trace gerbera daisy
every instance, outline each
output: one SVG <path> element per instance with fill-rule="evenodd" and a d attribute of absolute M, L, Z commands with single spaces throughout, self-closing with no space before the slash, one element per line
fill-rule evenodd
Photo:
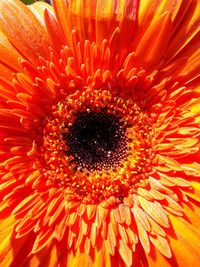
<path fill-rule="evenodd" d="M 199 248 L 200 244 L 200 183 L 200 156 L 199 152 L 200 142 L 199 108 L 200 82 L 200 48 L 199 44 L 200 0 L 156 0 L 95 0 L 53 0 L 53 6 L 40 2 L 27 6 L 17 0 L 0 0 L 0 200 L 0 266 L 64 267 L 73 266 L 117 267 L 146 266 L 197 266 L 200 260 Z"/>

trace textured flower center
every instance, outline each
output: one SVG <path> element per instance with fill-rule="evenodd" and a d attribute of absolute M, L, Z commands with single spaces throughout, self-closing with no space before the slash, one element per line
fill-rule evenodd
<path fill-rule="evenodd" d="M 120 121 L 117 117 L 102 111 L 98 113 L 99 112 L 90 112 L 89 110 L 85 113 L 81 113 L 77 115 L 77 118 L 73 124 L 70 128 L 68 133 L 64 135 L 64 139 L 69 149 L 67 152 L 67 155 L 72 155 L 77 166 L 79 170 L 83 169 L 85 168 L 91 172 L 97 170 L 107 170 L 111 168 L 116 167 L 120 164 L 121 160 L 126 157 L 126 143 L 125 130 L 123 126 L 124 125 L 120 125 Z"/>
<path fill-rule="evenodd" d="M 142 111 L 136 103 L 132 101 L 122 99 L 105 90 L 93 90 L 89 88 L 83 91 L 78 91 L 73 94 L 69 95 L 65 101 L 60 102 L 52 108 L 52 114 L 46 118 L 42 135 L 42 141 L 39 147 L 44 174 L 46 178 L 49 182 L 63 188 L 67 198 L 79 198 L 86 201 L 101 201 L 113 196 L 121 200 L 128 195 L 130 191 L 135 191 L 139 185 L 141 187 L 146 186 L 148 173 L 151 171 L 151 161 L 153 153 L 151 148 L 152 134 L 152 123 L 149 115 Z"/>

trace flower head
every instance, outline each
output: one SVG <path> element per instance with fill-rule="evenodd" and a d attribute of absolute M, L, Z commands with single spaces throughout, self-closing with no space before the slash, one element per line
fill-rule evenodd
<path fill-rule="evenodd" d="M 0 234 L 2 242 L 0 246 L 0 265 L 5 266 L 139 266 L 191 266 L 198 263 L 200 259 L 198 247 L 200 239 L 199 222 L 198 218 L 200 197 L 199 181 L 200 173 L 199 81 L 200 59 L 199 36 L 199 12 L 200 4 L 199 0 L 183 1 L 146 1 L 140 0 L 90 1 L 73 0 L 69 1 L 53 0 L 53 8 L 41 1 L 27 7 L 18 0 L 1 0 L 0 5 L 0 187 Z"/>

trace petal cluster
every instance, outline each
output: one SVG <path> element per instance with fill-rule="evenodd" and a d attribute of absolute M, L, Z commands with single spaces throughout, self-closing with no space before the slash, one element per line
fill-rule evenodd
<path fill-rule="evenodd" d="M 200 49 L 199 45 L 200 1 L 196 0 L 184 1 L 104 0 L 92 1 L 73 0 L 69 1 L 53 0 L 53 7 L 40 1 L 27 7 L 18 0 L 1 0 L 0 5 L 0 201 L 0 236 L 2 241 L 0 247 L 0 265 L 5 266 L 129 266 L 188 266 L 197 265 L 200 259 L 198 248 L 200 236 L 198 215 L 200 211 L 200 156 L 199 93 Z M 77 158 L 66 153 L 69 148 L 64 141 L 64 137 L 80 113 L 91 111 L 117 117 L 125 134 L 125 148 L 118 151 L 122 157 L 113 156 L 113 161 L 121 160 L 107 170 L 101 163 L 101 171 L 86 170 L 83 163 L 81 169 L 77 167 Z"/>

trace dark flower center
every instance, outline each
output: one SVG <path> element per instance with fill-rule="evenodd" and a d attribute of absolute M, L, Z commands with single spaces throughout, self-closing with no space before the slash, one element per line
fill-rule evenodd
<path fill-rule="evenodd" d="M 41 141 L 38 145 L 40 160 L 45 179 L 48 181 L 48 185 L 62 188 L 65 193 L 65 199 L 71 200 L 82 201 L 85 203 L 97 203 L 115 196 L 117 202 L 122 200 L 130 192 L 134 193 L 138 187 L 146 187 L 147 176 L 151 171 L 151 160 L 153 156 L 151 146 L 152 135 L 153 133 L 151 120 L 148 113 L 145 113 L 134 101 L 127 99 L 123 99 L 112 95 L 108 90 L 94 90 L 89 88 L 84 91 L 77 90 L 77 92 L 68 96 L 65 100 L 52 107 L 52 114 L 44 120 L 44 126 Z"/>
<path fill-rule="evenodd" d="M 104 112 L 92 112 L 88 112 L 80 113 L 76 118 L 73 124 L 69 129 L 68 133 L 64 135 L 64 139 L 68 148 L 67 154 L 74 157 L 74 161 L 79 169 L 83 169 L 85 168 L 90 171 L 107 169 L 114 168 L 119 165 L 121 160 L 126 156 L 126 143 L 125 130 L 119 118 L 111 114 L 108 114 Z"/>

